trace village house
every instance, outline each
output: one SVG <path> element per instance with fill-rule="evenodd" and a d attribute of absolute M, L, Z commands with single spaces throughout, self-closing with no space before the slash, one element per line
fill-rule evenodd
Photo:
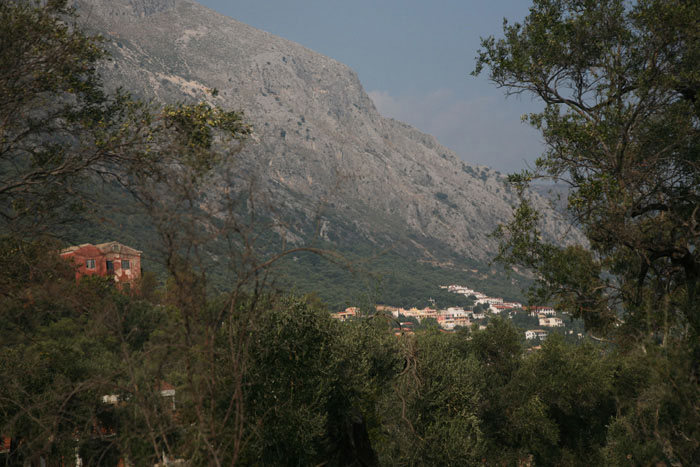
<path fill-rule="evenodd" d="M 464 295 L 468 297 L 472 296 L 472 295 L 476 297 L 476 299 L 480 299 L 489 298 L 484 294 L 474 290 L 466 286 L 456 285 L 451 285 L 447 286 L 440 286 L 440 288 L 447 288 L 449 292 L 460 294 Z"/>
<path fill-rule="evenodd" d="M 359 309 L 358 307 L 347 307 L 344 311 L 338 312 L 333 314 L 332 317 L 337 319 L 341 321 L 345 321 L 349 319 L 349 318 L 353 318 L 357 316 Z"/>
<path fill-rule="evenodd" d="M 95 275 L 103 277 L 111 277 L 119 284 L 132 284 L 141 278 L 141 251 L 132 248 L 115 241 L 95 245 L 88 243 L 69 247 L 60 251 L 60 257 L 73 262 L 76 267 L 75 273 L 77 281 L 84 276 Z"/>
<path fill-rule="evenodd" d="M 437 319 L 439 314 L 437 310 L 427 307 L 420 309 L 414 307 L 407 310 L 403 308 L 398 308 L 391 312 L 395 318 L 399 318 L 399 316 L 410 317 L 414 318 L 420 323 L 423 319 L 430 318 Z"/>
<path fill-rule="evenodd" d="M 529 308 L 529 316 L 533 317 L 537 317 L 540 313 L 546 316 L 552 316 L 556 315 L 556 311 L 552 308 L 550 307 L 540 306 L 533 306 Z"/>
<path fill-rule="evenodd" d="M 449 292 L 467 295 L 471 295 L 476 293 L 477 292 L 473 290 L 468 287 L 464 286 L 456 285 L 451 285 L 447 287 L 447 288 Z"/>
<path fill-rule="evenodd" d="M 491 305 L 499 304 L 503 304 L 503 300 L 502 298 L 494 297 L 485 297 L 481 298 L 478 298 L 475 302 L 476 305 L 483 304 L 485 303 Z"/>
<path fill-rule="evenodd" d="M 496 314 L 500 314 L 501 312 L 506 311 L 511 309 L 513 308 L 504 304 L 493 304 L 489 306 L 489 311 Z"/>
<path fill-rule="evenodd" d="M 393 331 L 395 336 L 409 335 L 413 335 L 414 334 L 414 330 L 413 329 L 414 323 L 410 322 L 400 322 L 398 328 L 394 327 Z"/>
<path fill-rule="evenodd" d="M 460 317 L 467 317 L 469 314 L 469 312 L 464 310 L 462 307 L 449 307 L 449 308 L 441 313 L 445 314 L 450 315 L 455 318 Z"/>
<path fill-rule="evenodd" d="M 453 316 L 451 315 L 446 315 L 442 314 L 440 315 L 439 315 L 437 320 L 440 327 L 444 328 L 442 329 L 450 330 L 454 329 L 455 325 L 455 320 Z"/>
<path fill-rule="evenodd" d="M 526 339 L 531 340 L 536 339 L 543 340 L 547 338 L 548 332 L 543 330 L 527 330 L 526 332 L 525 330 L 525 335 Z"/>
<path fill-rule="evenodd" d="M 416 307 L 413 307 L 408 310 L 404 310 L 402 313 L 403 316 L 418 318 L 419 318 L 421 313 L 420 312 Z"/>
<path fill-rule="evenodd" d="M 556 317 L 539 317 L 539 324 L 540 326 L 551 327 L 563 327 L 564 325 L 563 321 L 560 318 Z"/>
<path fill-rule="evenodd" d="M 12 438 L 8 436 L 0 436 L 0 454 L 9 454 L 12 448 Z"/>
<path fill-rule="evenodd" d="M 165 381 L 156 381 L 153 388 L 155 393 L 159 393 L 162 398 L 168 401 L 164 408 L 172 413 L 176 413 L 176 404 L 175 400 L 176 392 L 176 387 Z M 117 435 L 118 426 L 103 426 L 95 423 L 95 432 L 100 439 L 109 438 Z M 106 394 L 102 396 L 103 404 L 115 406 L 124 406 L 128 403 L 129 397 L 125 398 L 117 394 Z M 175 459 L 166 459 L 164 452 L 163 454 L 164 464 L 158 463 L 154 465 L 182 465 L 184 461 Z M 84 466 L 83 461 L 76 450 L 75 466 Z M 117 466 L 127 466 L 132 465 L 120 457 Z M 61 463 L 62 466 L 66 464 Z"/>
<path fill-rule="evenodd" d="M 468 317 L 464 316 L 459 316 L 461 317 L 455 317 L 454 320 L 454 326 L 469 327 L 471 326 L 471 321 Z"/>
<path fill-rule="evenodd" d="M 425 309 L 419 310 L 420 312 L 419 317 L 418 315 L 419 322 L 423 319 L 429 318 L 436 319 L 437 319 L 438 315 L 438 311 L 435 309 L 428 307 L 423 308 Z"/>
<path fill-rule="evenodd" d="M 160 381 L 156 383 L 155 389 L 160 393 L 161 397 L 168 399 L 170 403 L 172 410 L 175 411 L 176 409 L 175 397 L 176 393 L 176 388 L 168 382 L 164 381 Z"/>

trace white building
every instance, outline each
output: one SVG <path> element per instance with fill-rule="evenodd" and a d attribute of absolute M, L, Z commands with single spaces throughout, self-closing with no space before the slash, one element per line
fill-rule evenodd
<path fill-rule="evenodd" d="M 451 317 L 442 317 L 438 319 L 438 324 L 444 329 L 449 330 L 453 330 L 456 325 L 455 319 Z"/>
<path fill-rule="evenodd" d="M 490 297 L 485 297 L 481 298 L 478 298 L 475 302 L 476 305 L 486 303 L 490 305 L 498 304 L 502 304 L 503 303 L 503 299 L 502 298 Z"/>
<path fill-rule="evenodd" d="M 560 318 L 556 317 L 540 317 L 539 320 L 539 324 L 540 326 L 551 327 L 563 327 L 564 325 L 563 321 Z"/>
<path fill-rule="evenodd" d="M 449 292 L 450 292 L 468 295 L 474 294 L 476 292 L 468 287 L 457 285 L 451 285 L 447 287 Z"/>
<path fill-rule="evenodd" d="M 489 306 L 489 311 L 493 313 L 498 314 L 504 311 L 513 310 L 513 307 L 511 307 L 505 304 L 493 304 Z"/>
<path fill-rule="evenodd" d="M 529 315 L 533 317 L 537 317 L 540 313 L 541 314 L 548 316 L 552 316 L 556 315 L 556 311 L 552 308 L 550 307 L 537 306 L 533 307 L 530 307 L 529 311 Z"/>
<path fill-rule="evenodd" d="M 465 311 L 462 307 L 451 307 L 446 310 L 442 312 L 445 313 L 443 314 L 450 315 L 455 318 L 462 317 L 467 317 L 469 313 L 469 312 Z"/>
<path fill-rule="evenodd" d="M 530 340 L 537 339 L 543 340 L 547 338 L 548 332 L 543 330 L 527 330 L 526 332 L 525 330 L 525 335 L 526 339 Z"/>

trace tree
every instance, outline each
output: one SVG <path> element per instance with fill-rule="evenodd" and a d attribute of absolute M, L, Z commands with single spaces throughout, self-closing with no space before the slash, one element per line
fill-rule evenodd
<path fill-rule="evenodd" d="M 50 237 L 58 223 L 74 221 L 94 192 L 93 185 L 108 180 L 117 182 L 150 208 L 163 207 L 157 201 L 169 184 L 178 184 L 178 194 L 189 193 L 238 148 L 237 143 L 251 131 L 239 114 L 204 103 L 161 107 L 135 100 L 125 93 L 107 94 L 103 89 L 95 67 L 106 56 L 99 39 L 88 35 L 75 24 L 75 13 L 62 1 L 39 2 L 15 1 L 0 3 L 0 270 L 0 319 L 3 323 L 0 339 L 2 384 L 0 388 L 0 433 L 11 436 L 20 443 L 7 457 L 8 462 L 75 456 L 77 448 L 87 463 L 102 464 L 107 453 L 127 455 L 133 460 L 153 463 L 163 452 L 170 452 L 174 424 L 171 413 L 163 411 L 163 402 L 154 387 L 174 360 L 154 324 L 169 329 L 177 311 L 118 294 L 110 281 L 83 279 L 77 285 L 71 267 L 56 255 L 60 245 Z M 117 394 L 133 402 L 126 410 L 113 410 L 100 403 L 102 395 Z M 192 316 L 203 316 L 210 310 L 200 294 L 190 297 Z M 173 243 L 171 267 L 176 268 L 183 243 Z M 120 422 L 120 436 L 104 439 L 116 417 Z M 194 197 L 179 197 L 180 202 L 195 202 Z"/>
<path fill-rule="evenodd" d="M 660 462 L 685 464 L 697 462 L 700 446 L 692 441 L 700 416 L 698 376 L 700 369 L 700 312 L 696 304 L 700 267 L 700 78 L 700 3 L 681 0 L 596 1 L 574 0 L 535 0 L 524 22 L 504 25 L 504 37 L 483 39 L 475 74 L 488 67 L 490 79 L 509 94 L 532 94 L 544 104 L 544 111 L 527 116 L 527 120 L 541 131 L 548 149 L 531 170 L 510 177 L 520 190 L 521 202 L 511 222 L 496 231 L 501 241 L 499 259 L 536 270 L 538 283 L 530 292 L 536 301 L 553 300 L 557 307 L 583 319 L 588 329 L 621 345 L 622 360 L 640 358 L 653 370 L 639 383 L 654 398 L 632 393 L 618 401 L 619 418 L 610 434 L 612 459 L 632 459 L 639 464 Z M 575 224 L 588 237 L 589 244 L 563 247 L 542 239 L 538 214 L 527 200 L 526 183 L 543 176 L 569 185 L 568 210 Z M 688 368 L 682 377 L 670 368 L 676 367 Z M 675 410 L 664 412 L 662 407 L 671 401 Z"/>
<path fill-rule="evenodd" d="M 110 407 L 100 403 L 102 396 L 109 394 L 126 394 L 133 386 L 129 386 L 128 358 L 138 355 L 145 360 L 144 346 L 157 325 L 164 325 L 168 320 L 163 309 L 120 293 L 111 281 L 97 277 L 86 277 L 77 284 L 72 266 L 56 254 L 57 244 L 44 240 L 24 241 L 3 237 L 0 242 L 0 317 L 3 323 L 0 333 L 0 367 L 3 383 L 0 387 L 0 432 L 15 439 L 16 447 L 4 458 L 11 466 L 25 462 L 39 463 L 39 459 L 74 458 L 77 448 L 87 463 L 99 464 L 107 453 L 116 451 L 117 439 L 110 436 L 109 429 L 116 426 L 110 420 Z M 152 379 L 147 388 L 152 393 Z"/>
<path fill-rule="evenodd" d="M 461 349 L 454 335 L 444 333 L 435 328 L 402 339 L 402 352 L 405 360 L 404 369 L 394 382 L 394 391 L 387 392 L 384 403 L 387 420 L 385 424 L 388 439 L 381 444 L 381 459 L 387 465 L 434 465 L 477 464 L 484 453 L 485 438 L 479 414 L 486 382 L 485 373 L 476 358 Z"/>
<path fill-rule="evenodd" d="M 50 211 L 57 209 L 62 218 L 73 205 L 66 202 L 66 194 L 73 193 L 86 169 L 99 170 L 99 163 L 105 159 L 105 140 L 102 145 L 84 144 L 117 123 L 116 116 L 123 95 L 112 101 L 102 91 L 94 64 L 106 55 L 95 41 L 58 17 L 69 18 L 70 12 L 63 2 L 50 2 L 42 7 L 31 2 L 3 2 L 0 6 L 0 100 L 0 216 L 5 230 L 23 220 L 29 221 L 32 228 L 48 216 Z"/>
<path fill-rule="evenodd" d="M 530 123 L 542 131 L 548 150 L 537 162 L 535 171 L 527 171 L 511 178 L 521 184 L 541 175 L 571 185 L 568 208 L 577 226 L 583 230 L 590 242 L 590 248 L 556 248 L 540 241 L 536 215 L 525 198 L 513 222 L 499 231 L 504 241 L 501 258 L 539 269 L 541 291 L 556 296 L 562 305 L 584 318 L 590 326 L 603 327 L 617 323 L 616 311 L 624 312 L 625 331 L 658 334 L 661 339 L 671 331 L 700 333 L 700 315 L 694 305 L 700 268 L 700 253 L 697 249 L 700 217 L 700 165 L 699 155 L 700 79 L 696 69 L 700 52 L 699 7 L 695 2 L 642 0 L 633 4 L 619 0 L 592 2 L 568 0 L 537 0 L 523 24 L 504 25 L 504 39 L 485 38 L 477 62 L 477 73 L 488 66 L 491 80 L 510 93 L 531 93 L 543 101 L 545 111 L 527 116 Z"/>
<path fill-rule="evenodd" d="M 578 346 L 566 345 L 561 337 L 553 334 L 542 345 L 542 350 L 530 354 L 522 363 L 513 377 L 504 387 L 501 395 L 506 421 L 501 432 L 504 446 L 509 446 L 513 452 L 531 454 L 537 465 L 602 465 L 601 447 L 605 445 L 608 424 L 615 411 L 612 383 L 614 372 L 610 362 L 614 360 L 601 348 L 588 343 Z"/>
<path fill-rule="evenodd" d="M 227 141 L 240 139 L 251 131 L 243 122 L 240 113 L 225 111 L 207 104 L 170 106 L 162 108 L 135 100 L 122 91 L 111 94 L 105 92 L 96 66 L 108 56 L 101 45 L 101 39 L 85 33 L 75 22 L 75 11 L 66 6 L 67 0 L 44 2 L 21 0 L 0 3 L 0 169 L 0 219 L 4 231 L 14 231 L 24 236 L 49 230 L 54 222 L 66 222 L 76 217 L 76 211 L 88 204 L 95 183 L 109 178 L 131 188 L 136 188 L 135 181 L 151 182 L 174 174 L 165 168 L 186 165 L 199 174 L 229 152 L 220 150 Z"/>
<path fill-rule="evenodd" d="M 397 372 L 399 361 L 395 338 L 385 326 L 377 326 L 374 320 L 360 320 L 350 323 L 341 323 L 331 318 L 327 309 L 296 297 L 289 297 L 260 312 L 249 348 L 249 370 L 246 374 L 246 444 L 242 457 L 242 464 L 289 464 L 378 465 L 371 432 L 378 429 L 377 400 L 387 391 Z M 241 331 L 245 330 L 246 324 L 240 321 Z"/>

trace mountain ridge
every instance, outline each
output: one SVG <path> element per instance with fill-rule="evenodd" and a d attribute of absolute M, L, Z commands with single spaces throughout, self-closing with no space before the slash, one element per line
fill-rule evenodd
<path fill-rule="evenodd" d="M 231 109 L 242 109 L 255 130 L 254 141 L 238 156 L 237 165 L 248 176 L 255 177 L 291 221 L 278 228 L 278 233 L 292 244 L 302 244 L 312 231 L 341 248 L 348 242 L 366 241 L 378 247 L 395 246 L 403 253 L 431 263 L 459 263 L 463 258 L 484 263 L 493 258 L 497 245 L 489 233 L 509 218 L 517 197 L 499 173 L 487 167 L 467 164 L 434 138 L 402 122 L 382 117 L 350 67 L 295 43 L 217 13 L 190 0 L 76 0 L 84 25 L 104 35 L 112 57 L 102 71 L 107 86 L 113 88 L 128 82 L 128 90 L 141 97 L 166 103 L 207 100 Z M 582 241 L 582 237 L 537 194 L 532 195 L 534 205 L 543 213 L 545 234 L 564 243 Z M 218 89 L 218 97 L 211 97 L 207 90 Z"/>

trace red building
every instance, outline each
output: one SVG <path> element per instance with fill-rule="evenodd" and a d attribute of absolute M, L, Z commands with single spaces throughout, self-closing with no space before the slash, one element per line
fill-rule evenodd
<path fill-rule="evenodd" d="M 88 243 L 69 247 L 60 252 L 60 256 L 73 262 L 76 267 L 76 280 L 85 275 L 98 275 L 104 277 L 113 277 L 116 282 L 120 284 L 136 282 L 141 276 L 141 252 L 115 241 L 94 245 Z"/>

